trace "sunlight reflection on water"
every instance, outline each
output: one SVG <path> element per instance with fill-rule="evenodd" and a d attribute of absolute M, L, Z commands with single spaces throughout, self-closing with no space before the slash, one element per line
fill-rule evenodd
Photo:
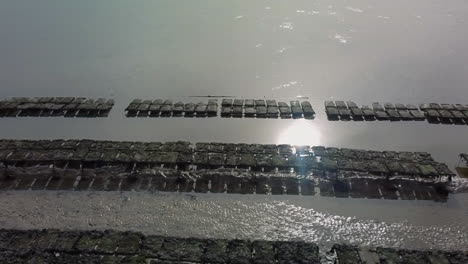
<path fill-rule="evenodd" d="M 279 144 L 304 145 L 308 145 L 315 146 L 320 145 L 321 141 L 321 133 L 318 127 L 314 123 L 309 120 L 295 120 L 297 121 L 287 127 L 279 134 L 277 142 Z"/>

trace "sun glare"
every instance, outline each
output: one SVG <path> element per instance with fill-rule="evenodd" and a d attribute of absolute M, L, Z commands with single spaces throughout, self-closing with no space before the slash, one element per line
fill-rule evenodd
<path fill-rule="evenodd" d="M 280 134 L 277 141 L 277 144 L 304 145 L 316 146 L 321 144 L 321 134 L 318 128 L 309 120 L 302 120 L 295 120 L 283 131 Z"/>

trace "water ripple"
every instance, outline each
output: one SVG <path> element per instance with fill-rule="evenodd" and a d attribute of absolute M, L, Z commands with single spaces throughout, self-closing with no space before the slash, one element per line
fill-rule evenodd
<path fill-rule="evenodd" d="M 134 193 L 98 192 L 91 196 L 86 192 L 61 192 L 60 198 L 50 191 L 23 192 L 22 191 L 0 193 L 0 197 L 10 202 L 0 204 L 0 221 L 4 228 L 62 228 L 135 230 L 150 234 L 166 234 L 182 236 L 259 239 L 278 240 L 276 239 L 293 240 L 300 239 L 327 245 L 338 242 L 345 242 L 363 245 L 417 248 L 464 249 L 468 248 L 468 227 L 455 224 L 420 225 L 404 221 L 381 221 L 346 215 L 339 215 L 323 211 L 317 208 L 307 208 L 287 198 L 263 196 L 219 195 L 185 195 L 162 193 Z M 319 201 L 300 198 L 319 205 L 327 204 L 326 200 Z"/>

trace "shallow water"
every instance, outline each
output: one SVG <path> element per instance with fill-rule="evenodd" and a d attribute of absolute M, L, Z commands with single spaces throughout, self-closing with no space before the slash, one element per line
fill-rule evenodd
<path fill-rule="evenodd" d="M 467 201 L 466 196 L 461 203 L 451 199 L 447 204 L 437 204 L 424 202 L 390 201 L 381 201 L 362 199 L 332 199 L 317 197 L 247 195 L 222 195 L 161 193 L 75 192 L 33 191 L 25 192 L 0 192 L 0 198 L 11 202 L 0 204 L 0 222 L 3 228 L 8 228 L 111 229 L 140 231 L 149 234 L 162 234 L 186 237 L 211 237 L 280 240 L 302 240 L 311 241 L 327 246 L 337 242 L 344 242 L 362 245 L 413 248 L 428 248 L 462 250 L 468 250 L 468 223 L 459 220 L 466 217 Z"/>
<path fill-rule="evenodd" d="M 328 122 L 323 113 L 323 100 L 353 100 L 360 104 L 370 104 L 375 101 L 410 103 L 467 103 L 468 64 L 467 33 L 468 2 L 456 0 L 449 3 L 438 0 L 394 1 L 386 3 L 365 0 L 358 3 L 347 1 L 245 1 L 221 2 L 212 0 L 194 1 L 148 1 L 129 2 L 124 0 L 83 1 L 19 0 L 0 2 L 0 74 L 1 96 L 78 96 L 115 98 L 116 104 L 108 119 L 4 118 L 0 120 L 0 138 L 80 138 L 153 141 L 185 140 L 195 142 L 212 141 L 227 142 L 304 144 L 379 150 L 429 151 L 437 161 L 445 162 L 452 168 L 456 165 L 458 154 L 468 149 L 466 138 L 468 126 L 450 125 L 434 125 L 423 122 Z M 207 99 L 187 96 L 224 95 L 246 98 L 269 98 L 288 101 L 298 96 L 308 96 L 318 114 L 316 120 L 272 120 L 208 118 L 204 119 L 172 118 L 165 119 L 125 118 L 123 110 L 132 98 L 171 98 L 198 101 Z M 420 226 L 430 222 L 435 235 L 452 239 L 457 236 L 447 230 L 467 230 L 457 225 L 468 222 L 465 193 L 453 196 L 447 204 L 377 200 L 372 208 L 381 208 L 383 215 L 381 221 L 408 221 L 419 218 L 414 230 L 404 226 L 377 226 L 376 232 L 394 232 L 403 230 L 385 243 L 397 243 L 398 237 L 407 238 L 407 232 L 427 232 Z M 260 204 L 244 206 L 247 215 L 258 210 L 275 220 L 253 224 L 240 221 L 251 232 L 262 226 L 269 229 L 267 238 L 284 235 L 293 238 L 297 233 L 282 229 L 284 220 Z M 367 219 L 358 213 L 366 210 L 367 200 L 330 199 L 326 209 L 340 216 Z M 321 205 L 317 201 L 287 221 L 298 229 L 320 230 L 315 226 L 304 226 Z M 323 235 L 325 241 L 343 238 L 330 236 L 348 229 L 357 242 L 369 243 L 380 234 L 355 231 L 348 224 Z M 219 199 L 242 204 L 246 196 L 213 196 Z M 26 204 L 38 193 L 25 195 L 19 193 L 12 196 Z M 449 244 L 421 236 L 423 246 Z M 313 240 L 322 236 L 301 231 L 299 237 Z M 464 237 L 453 242 L 453 246 L 468 245 Z M 279 209 L 285 217 L 296 205 Z M 13 219 L 21 217 L 8 210 Z M 219 224 L 229 220 L 219 216 Z M 102 203 L 111 198 L 103 194 Z M 243 229 L 231 224 L 231 230 Z M 411 246 L 409 237 L 403 244 Z M 62 219 L 64 214 L 57 214 L 56 219 Z M 271 202 L 277 208 L 283 208 L 275 202 Z M 99 215 L 95 210 L 90 216 Z"/>

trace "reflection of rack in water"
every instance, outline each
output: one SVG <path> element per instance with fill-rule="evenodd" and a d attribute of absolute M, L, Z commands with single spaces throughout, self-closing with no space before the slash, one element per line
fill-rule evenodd
<path fill-rule="evenodd" d="M 257 194 L 317 196 L 347 198 L 357 198 L 403 200 L 430 200 L 442 202 L 446 202 L 449 192 L 445 182 L 421 181 L 405 177 L 394 178 L 390 180 L 373 176 L 357 176 L 328 174 L 327 177 L 314 173 L 307 176 L 302 176 L 281 172 L 257 172 L 245 169 L 206 169 L 186 171 L 162 166 L 127 164 L 80 164 L 77 168 L 70 163 L 60 166 L 44 164 L 29 165 L 18 162 L 4 167 L 0 183 L 0 190 L 55 190 L 84 191 L 88 190 L 97 191 L 152 191 L 175 192 Z"/>
<path fill-rule="evenodd" d="M 468 154 L 465 154 L 463 153 L 459 155 L 459 161 L 456 167 L 456 170 L 459 176 L 464 178 L 468 178 Z"/>

